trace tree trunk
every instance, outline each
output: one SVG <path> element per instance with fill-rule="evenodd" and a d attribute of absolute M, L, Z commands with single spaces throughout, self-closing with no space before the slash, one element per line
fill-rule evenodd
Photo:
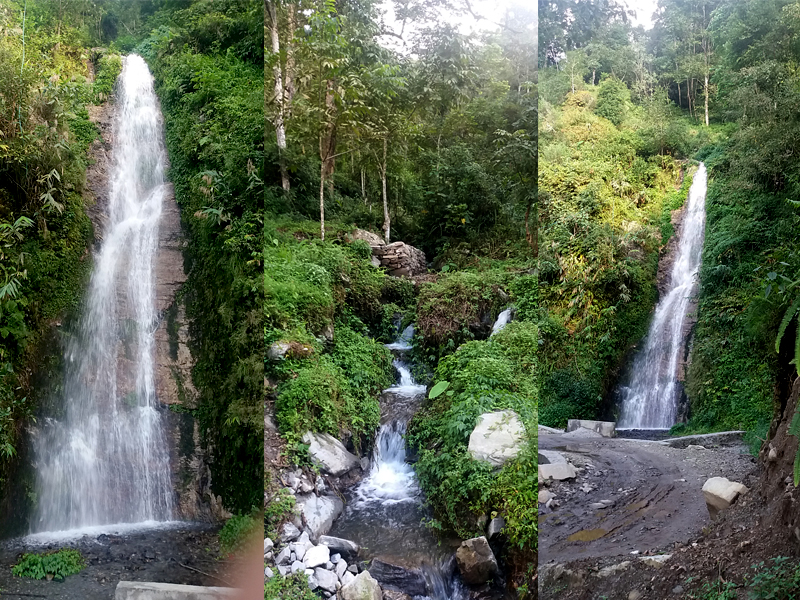
<path fill-rule="evenodd" d="M 325 227 L 324 204 L 324 188 L 325 184 L 326 162 L 327 161 L 323 160 L 321 166 L 321 176 L 319 196 L 320 198 L 320 222 L 321 240 L 324 241 L 325 237 Z"/>
<path fill-rule="evenodd" d="M 533 204 L 533 200 L 529 201 L 525 216 L 525 221 L 526 241 L 532 249 L 535 257 L 538 257 L 538 238 L 536 230 L 531 228 L 529 224 L 529 219 Z"/>
<path fill-rule="evenodd" d="M 595 86 L 596 74 L 596 69 L 592 69 L 592 86 Z"/>
<path fill-rule="evenodd" d="M 364 202 L 365 207 L 367 203 L 367 198 L 365 186 L 365 171 L 363 167 L 361 169 L 361 188 L 362 198 Z"/>
<path fill-rule="evenodd" d="M 285 123 L 284 123 L 285 101 L 283 79 L 279 54 L 280 50 L 278 15 L 274 2 L 265 0 L 265 8 L 270 17 L 270 32 L 272 51 L 277 57 L 273 70 L 274 80 L 274 94 L 276 105 L 275 124 L 282 189 L 287 192 L 291 189 L 285 160 L 286 144 Z"/>
<path fill-rule="evenodd" d="M 705 97 L 705 125 L 709 127 L 709 112 L 708 107 L 709 85 L 709 77 L 707 72 L 705 75 L 704 89 Z"/>
<path fill-rule="evenodd" d="M 679 108 L 682 108 L 681 93 L 681 85 L 679 81 L 677 82 L 678 92 L 678 104 Z"/>
<path fill-rule="evenodd" d="M 294 78 L 295 70 L 294 45 L 293 41 L 296 24 L 295 5 L 290 2 L 287 6 L 288 17 L 287 22 L 286 58 L 285 73 L 285 88 L 286 98 L 284 107 L 287 119 L 291 116 L 293 99 L 296 91 Z"/>
<path fill-rule="evenodd" d="M 384 214 L 384 218 L 383 229 L 385 242 L 390 244 L 390 219 L 388 207 L 387 186 L 386 180 L 387 164 L 387 137 L 384 137 L 383 144 L 383 160 L 381 166 L 382 190 L 382 195 Z"/>

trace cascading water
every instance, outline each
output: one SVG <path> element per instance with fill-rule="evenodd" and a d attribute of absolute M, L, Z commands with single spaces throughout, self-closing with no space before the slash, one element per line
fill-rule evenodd
<path fill-rule="evenodd" d="M 705 202 L 707 182 L 706 167 L 701 163 L 695 175 L 689 193 L 677 255 L 671 273 L 668 291 L 658 304 L 643 349 L 634 360 L 630 386 L 622 389 L 622 405 L 618 428 L 645 429 L 666 429 L 675 424 L 679 389 L 677 385 L 677 371 L 684 340 L 684 326 L 701 261 L 705 223 Z"/>
<path fill-rule="evenodd" d="M 513 308 L 509 307 L 501 312 L 493 325 L 490 337 L 494 335 L 500 331 L 511 321 Z"/>
<path fill-rule="evenodd" d="M 158 243 L 158 224 L 166 191 L 165 170 L 167 162 L 163 142 L 162 121 L 151 74 L 141 56 L 127 55 L 117 85 L 117 102 L 114 128 L 113 167 L 109 188 L 109 220 L 96 261 L 77 335 L 68 343 L 61 415 L 45 419 L 34 436 L 37 502 L 32 528 L 35 532 L 72 530 L 107 524 L 167 521 L 173 517 L 173 504 L 168 450 L 162 419 L 156 404 L 154 377 L 154 334 L 157 324 L 154 290 L 154 260 Z"/>
<path fill-rule="evenodd" d="M 426 386 L 417 384 L 404 357 L 406 351 L 410 349 L 414 331 L 412 324 L 401 333 L 396 341 L 386 346 L 395 354 L 394 365 L 398 372 L 399 383 L 384 390 L 381 401 L 383 412 L 382 424 L 377 435 L 370 469 L 367 476 L 353 491 L 344 514 L 334 525 L 329 535 L 337 536 L 356 541 L 374 557 L 380 557 L 421 568 L 428 584 L 430 600 L 458 600 L 467 596 L 460 581 L 452 578 L 452 552 L 441 546 L 432 532 L 421 523 L 427 516 L 413 466 L 407 462 L 405 436 L 408 420 L 425 396 Z"/>

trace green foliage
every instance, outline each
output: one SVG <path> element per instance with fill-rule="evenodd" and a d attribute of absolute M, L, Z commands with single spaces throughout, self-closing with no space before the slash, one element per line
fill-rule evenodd
<path fill-rule="evenodd" d="M 290 443 L 297 443 L 306 431 L 329 433 L 339 436 L 347 432 L 353 435 L 354 445 L 359 446 L 362 438 L 371 439 L 380 420 L 380 410 L 377 400 L 379 392 L 390 385 L 392 378 L 391 355 L 383 345 L 341 324 L 335 331 L 335 341 L 330 353 L 306 360 L 296 366 L 280 387 L 276 404 L 276 416 L 279 429 Z"/>
<path fill-rule="evenodd" d="M 99 104 L 109 99 L 111 95 L 118 76 L 122 69 L 122 59 L 120 55 L 116 54 L 106 54 L 100 58 L 97 64 L 97 71 L 92 90 L 94 101 Z"/>
<path fill-rule="evenodd" d="M 295 497 L 288 492 L 285 487 L 279 486 L 275 487 L 272 481 L 266 481 L 265 488 L 270 497 L 266 504 L 264 515 L 264 532 L 265 536 L 275 540 L 278 533 L 278 528 L 293 514 L 292 512 L 295 505 Z"/>
<path fill-rule="evenodd" d="M 607 77 L 600 83 L 595 112 L 618 126 L 623 122 L 626 116 L 630 99 L 630 94 L 626 84 L 614 77 Z"/>
<path fill-rule="evenodd" d="M 243 549 L 246 543 L 260 533 L 263 527 L 261 516 L 259 511 L 254 511 L 250 514 L 246 515 L 234 515 L 226 521 L 219 533 L 220 551 L 222 555 L 229 555 L 234 553 Z"/>
<path fill-rule="evenodd" d="M 12 567 L 12 572 L 15 576 L 36 579 L 43 579 L 51 577 L 57 580 L 62 580 L 66 577 L 78 573 L 85 568 L 85 562 L 79 551 L 71 549 L 63 549 L 55 552 L 40 554 L 24 554 L 19 562 Z"/>
<path fill-rule="evenodd" d="M 517 321 L 510 323 L 490 340 L 468 342 L 439 362 L 436 375 L 441 393 L 431 394 L 423 408 L 414 418 L 409 428 L 409 442 L 420 450 L 415 470 L 436 518 L 432 525 L 466 537 L 479 534 L 476 525 L 477 516 L 495 511 L 505 513 L 508 534 L 513 544 L 528 552 L 536 548 L 537 528 L 531 502 L 537 492 L 535 443 L 536 403 L 537 396 L 534 372 L 538 334 L 534 323 Z M 498 474 L 490 465 L 472 459 L 467 450 L 469 436 L 482 413 L 511 408 L 519 414 L 531 437 L 517 460 L 507 462 Z"/>
<path fill-rule="evenodd" d="M 754 574 L 746 574 L 742 583 L 738 585 L 732 581 L 725 581 L 721 580 L 704 582 L 700 588 L 690 593 L 687 597 L 696 600 L 733 600 L 744 597 L 750 600 L 788 600 L 795 598 L 797 589 L 800 584 L 800 567 L 795 560 L 788 557 L 779 556 L 771 559 L 769 565 L 764 561 L 751 565 Z M 737 590 L 743 590 L 745 595 L 740 594 Z M 691 584 L 692 577 L 686 582 Z"/>
<path fill-rule="evenodd" d="M 308 579 L 305 573 L 299 572 L 284 578 L 278 574 L 270 579 L 265 579 L 264 596 L 264 600 L 317 600 L 317 596 L 309 589 Z"/>

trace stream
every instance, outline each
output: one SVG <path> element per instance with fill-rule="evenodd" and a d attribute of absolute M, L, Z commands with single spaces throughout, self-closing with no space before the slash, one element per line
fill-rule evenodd
<path fill-rule="evenodd" d="M 426 397 L 426 386 L 415 383 L 407 357 L 415 330 L 411 324 L 398 335 L 397 341 L 385 346 L 394 354 L 394 366 L 398 374 L 398 382 L 383 391 L 380 398 L 381 410 L 381 422 L 373 452 L 371 466 L 367 476 L 354 488 L 346 493 L 347 504 L 343 515 L 334 523 L 330 535 L 352 540 L 360 545 L 365 558 L 382 560 L 411 569 L 421 569 L 428 588 L 428 596 L 421 596 L 433 600 L 466 600 L 468 591 L 461 581 L 454 563 L 454 553 L 461 541 L 456 538 L 440 540 L 422 521 L 432 516 L 424 505 L 424 498 L 417 481 L 413 466 L 407 459 L 404 435 L 409 422 Z M 511 318 L 511 309 L 502 313 L 494 327 L 498 332 Z"/>

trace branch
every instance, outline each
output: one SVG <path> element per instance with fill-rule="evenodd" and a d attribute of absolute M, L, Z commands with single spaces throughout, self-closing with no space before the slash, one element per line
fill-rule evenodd
<path fill-rule="evenodd" d="M 478 21 L 484 20 L 516 34 L 520 34 L 523 33 L 519 30 L 514 29 L 504 24 L 499 23 L 486 18 L 476 14 L 472 8 L 469 0 L 463 0 L 468 12 Z"/>

